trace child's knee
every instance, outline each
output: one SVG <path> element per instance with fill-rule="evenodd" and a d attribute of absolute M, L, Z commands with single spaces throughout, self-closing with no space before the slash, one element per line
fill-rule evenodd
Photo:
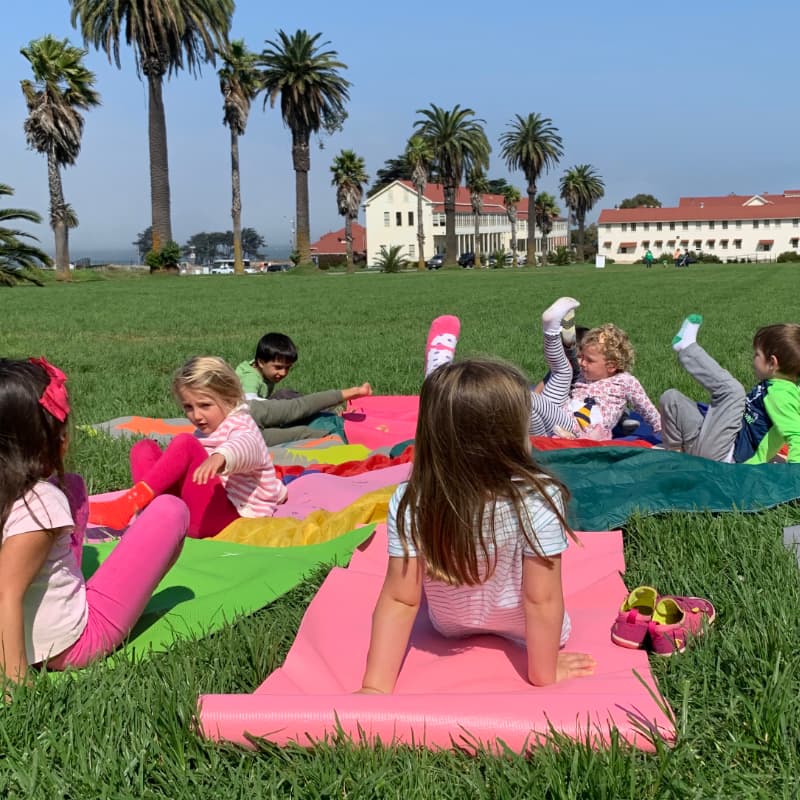
<path fill-rule="evenodd" d="M 668 414 L 679 405 L 683 397 L 682 393 L 676 389 L 668 389 L 659 397 L 658 407 L 661 415 Z"/>

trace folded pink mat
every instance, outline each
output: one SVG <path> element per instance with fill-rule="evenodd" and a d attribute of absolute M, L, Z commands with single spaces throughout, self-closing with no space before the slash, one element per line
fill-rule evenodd
<path fill-rule="evenodd" d="M 434 631 L 423 608 L 412 633 L 412 641 L 393 695 L 365 696 L 352 694 L 360 685 L 369 639 L 371 614 L 382 583 L 387 556 L 385 526 L 381 526 L 365 552 L 356 552 L 348 569 L 333 569 L 309 606 L 283 667 L 275 671 L 252 695 L 202 695 L 199 701 L 200 732 L 208 738 L 250 745 L 249 735 L 283 745 L 293 741 L 306 746 L 341 732 L 357 741 L 397 742 L 431 747 L 501 750 L 504 745 L 517 752 L 544 743 L 551 729 L 598 747 L 607 745 L 613 727 L 631 744 L 651 750 L 653 737 L 674 740 L 675 728 L 654 698 L 659 697 L 645 653 L 619 648 L 610 642 L 609 629 L 627 592 L 618 572 L 624 571 L 621 532 L 580 534 L 584 547 L 571 546 L 564 556 L 563 567 L 566 603 L 574 626 L 568 649 L 593 653 L 598 663 L 596 675 L 540 689 L 527 683 L 525 649 L 494 636 L 478 636 L 463 640 L 446 639 Z"/>
<path fill-rule="evenodd" d="M 416 429 L 419 404 L 419 397 L 415 395 L 402 396 L 371 396 L 358 399 L 350 402 L 347 412 L 343 415 L 345 432 L 348 444 L 361 444 L 373 450 L 383 447 L 391 447 L 401 442 L 414 438 Z"/>

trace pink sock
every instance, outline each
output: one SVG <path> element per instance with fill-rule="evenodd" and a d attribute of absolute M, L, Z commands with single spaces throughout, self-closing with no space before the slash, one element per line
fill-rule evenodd
<path fill-rule="evenodd" d="M 433 320 L 429 332 L 425 352 L 425 373 L 426 377 L 437 368 L 453 360 L 460 332 L 460 321 L 457 316 L 447 315 L 442 315 Z"/>

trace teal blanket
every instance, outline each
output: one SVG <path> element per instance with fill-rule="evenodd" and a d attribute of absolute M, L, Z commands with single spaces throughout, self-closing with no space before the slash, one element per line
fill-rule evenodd
<path fill-rule="evenodd" d="M 569 488 L 573 495 L 569 510 L 569 519 L 575 530 L 602 531 L 623 525 L 634 512 L 649 515 L 671 511 L 756 511 L 800 499 L 800 464 L 737 465 L 720 463 L 680 453 L 630 447 L 598 447 L 594 448 L 536 451 L 535 459 L 557 475 Z"/>

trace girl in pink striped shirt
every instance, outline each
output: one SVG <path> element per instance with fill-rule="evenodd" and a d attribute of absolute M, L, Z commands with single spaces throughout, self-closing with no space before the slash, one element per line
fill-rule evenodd
<path fill-rule="evenodd" d="M 245 402 L 240 381 L 231 367 L 221 357 L 193 357 L 178 371 L 173 382 L 173 392 L 190 422 L 198 428 L 194 434 L 181 434 L 175 437 L 163 452 L 155 441 L 146 439 L 136 443 L 130 452 L 131 472 L 135 486 L 113 501 L 90 503 L 90 522 L 118 529 L 125 527 L 134 513 L 142 509 L 159 494 L 175 494 L 186 502 L 190 510 L 189 537 L 200 538 L 213 536 L 239 517 L 271 516 L 278 505 L 286 501 L 287 490 L 276 474 L 270 454 Z"/>

